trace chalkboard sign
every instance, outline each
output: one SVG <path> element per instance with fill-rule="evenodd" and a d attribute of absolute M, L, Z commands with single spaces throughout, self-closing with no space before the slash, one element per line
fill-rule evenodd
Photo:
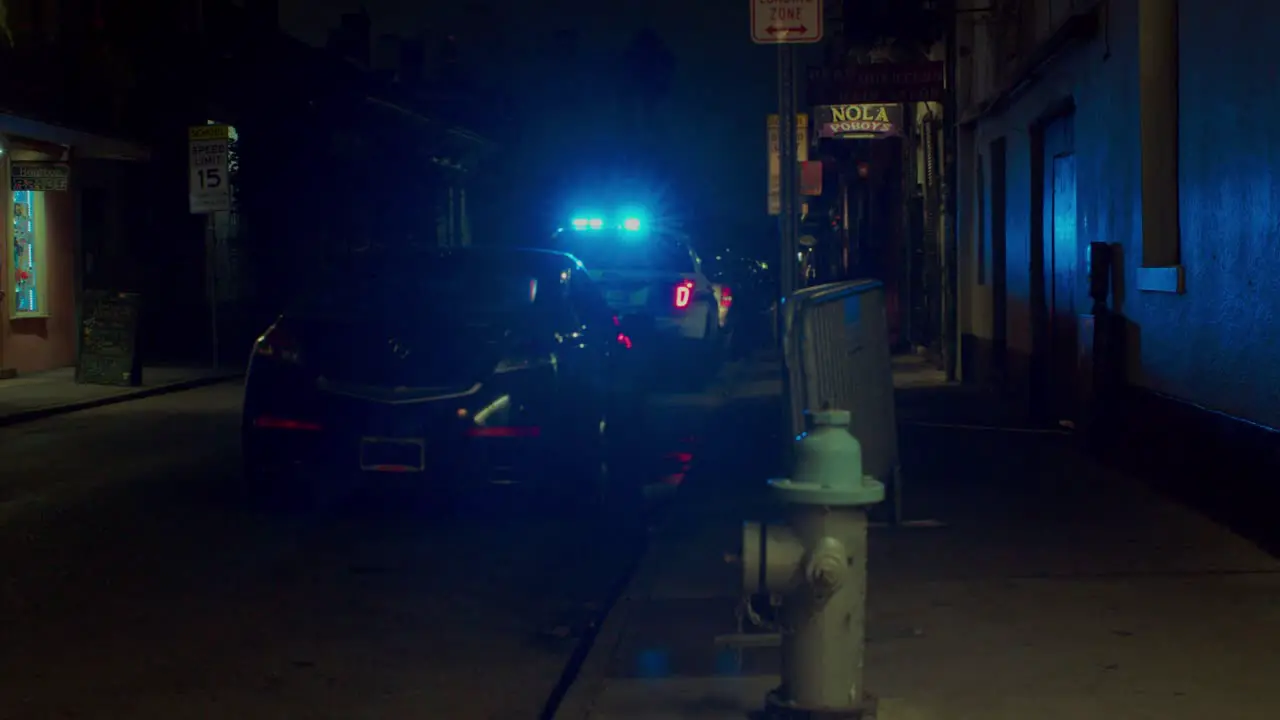
<path fill-rule="evenodd" d="M 76 382 L 89 384 L 127 386 L 141 385 L 141 368 L 138 356 L 138 333 L 140 294 L 86 290 L 84 295 L 80 334 L 80 345 L 76 373 Z"/>

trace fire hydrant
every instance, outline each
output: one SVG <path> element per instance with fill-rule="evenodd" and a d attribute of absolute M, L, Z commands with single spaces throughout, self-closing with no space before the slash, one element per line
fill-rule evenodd
<path fill-rule="evenodd" d="M 744 588 L 748 594 L 766 593 L 780 600 L 778 617 L 781 633 L 781 686 L 769 694 L 765 704 L 771 718 L 862 718 L 874 715 L 873 703 L 862 687 L 865 628 L 867 522 L 866 507 L 884 500 L 884 484 L 863 474 L 861 443 L 849 433 L 850 411 L 828 410 L 810 413 L 813 429 L 797 443 L 793 478 L 768 480 L 772 493 L 786 506 L 786 525 L 744 524 L 742 555 Z"/>

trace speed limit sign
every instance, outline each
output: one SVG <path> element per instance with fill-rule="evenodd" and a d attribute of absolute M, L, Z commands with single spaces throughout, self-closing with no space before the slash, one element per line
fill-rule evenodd
<path fill-rule="evenodd" d="M 189 207 L 192 214 L 203 214 L 230 209 L 231 203 L 229 168 L 229 149 L 230 131 L 227 125 L 206 125 L 189 127 Z"/>

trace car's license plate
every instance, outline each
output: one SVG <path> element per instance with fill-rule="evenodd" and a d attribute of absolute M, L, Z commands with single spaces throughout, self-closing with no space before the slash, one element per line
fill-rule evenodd
<path fill-rule="evenodd" d="M 631 291 L 611 291 L 606 294 L 606 299 L 609 304 L 616 307 L 641 306 L 647 302 L 649 292 L 645 289 Z"/>

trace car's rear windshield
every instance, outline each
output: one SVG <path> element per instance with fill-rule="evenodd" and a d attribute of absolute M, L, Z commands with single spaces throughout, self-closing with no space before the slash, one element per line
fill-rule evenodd
<path fill-rule="evenodd" d="M 650 238 L 640 235 L 633 236 L 591 233 L 569 235 L 564 238 L 565 249 L 580 259 L 589 270 L 613 270 L 636 269 L 680 273 L 689 273 L 693 271 L 693 261 L 686 246 L 675 242 Z"/>
<path fill-rule="evenodd" d="M 395 257 L 356 258 L 345 270 L 334 273 L 300 297 L 292 311 L 301 313 L 345 315 L 359 313 L 438 317 L 443 319 L 528 313 L 534 309 L 539 289 L 560 280 L 547 265 L 486 253 L 481 255 L 436 256 L 407 258 Z"/>

